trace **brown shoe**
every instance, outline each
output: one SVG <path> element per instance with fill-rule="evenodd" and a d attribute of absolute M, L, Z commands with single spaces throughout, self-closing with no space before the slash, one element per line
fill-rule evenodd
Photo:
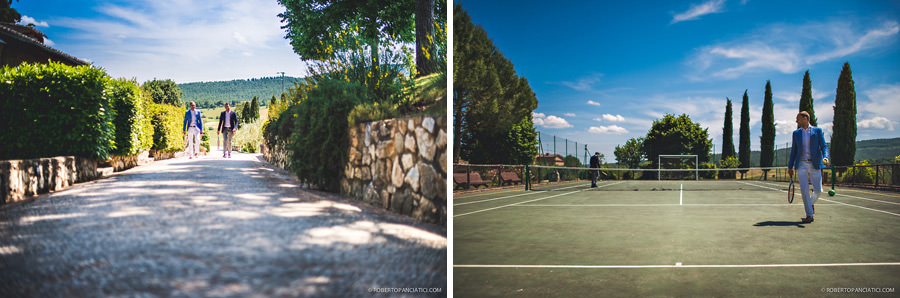
<path fill-rule="evenodd" d="M 801 223 L 812 223 L 814 220 L 814 218 L 809 216 L 805 217 L 807 218 L 802 219 Z"/>

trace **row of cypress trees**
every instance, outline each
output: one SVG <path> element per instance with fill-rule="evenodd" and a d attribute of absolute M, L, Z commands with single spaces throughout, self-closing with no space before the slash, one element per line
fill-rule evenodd
<path fill-rule="evenodd" d="M 832 161 L 836 166 L 844 166 L 853 165 L 855 161 L 857 127 L 856 126 L 856 94 L 849 63 L 845 62 L 838 80 L 835 100 L 833 130 L 830 146 Z M 760 163 L 760 167 L 772 167 L 774 160 L 774 151 L 775 128 L 771 84 L 767 80 L 765 88 L 765 95 L 761 120 L 762 124 Z M 743 96 L 740 120 L 739 143 L 739 150 L 738 159 L 740 168 L 746 168 L 751 166 L 750 161 L 751 152 L 750 148 L 749 109 L 749 99 L 746 90 Z M 732 107 L 731 100 L 727 98 L 723 131 L 722 161 L 735 156 L 735 150 L 733 142 Z M 807 111 L 811 116 L 810 125 L 817 126 L 817 118 L 815 117 L 809 73 L 808 69 L 804 75 L 801 97 L 798 112 Z"/>

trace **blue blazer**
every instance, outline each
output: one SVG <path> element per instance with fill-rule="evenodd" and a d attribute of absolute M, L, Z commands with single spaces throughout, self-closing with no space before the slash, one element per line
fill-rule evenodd
<path fill-rule="evenodd" d="M 190 113 L 191 111 L 189 108 L 185 113 L 184 117 L 183 126 L 183 131 L 187 131 L 190 125 L 189 124 L 191 117 Z M 200 130 L 202 133 L 203 129 L 203 125 L 201 115 L 199 110 L 195 110 L 196 118 L 196 125 Z"/>
<path fill-rule="evenodd" d="M 823 131 L 817 127 L 811 127 L 810 137 L 809 141 L 811 160 L 814 167 L 821 169 L 826 167 L 822 163 L 823 158 L 829 158 L 829 148 L 825 141 Z M 801 129 L 798 129 L 793 132 L 792 139 L 793 143 L 790 156 L 788 167 L 794 169 L 798 169 L 800 160 L 799 159 L 801 152 L 802 136 Z"/>

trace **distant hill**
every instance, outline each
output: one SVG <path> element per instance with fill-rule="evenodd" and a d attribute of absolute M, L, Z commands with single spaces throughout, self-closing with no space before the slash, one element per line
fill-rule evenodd
<path fill-rule="evenodd" d="M 868 160 L 870 164 L 876 164 L 893 163 L 894 157 L 900 155 L 900 138 L 894 138 L 892 139 L 877 139 L 857 141 L 857 149 L 855 157 L 856 161 Z M 777 144 L 776 157 L 775 166 L 786 166 L 790 153 L 790 144 Z M 753 167 L 758 167 L 760 159 L 760 151 L 751 151 L 751 163 Z M 719 161 L 719 154 L 714 154 L 709 158 L 713 161 Z"/>
<path fill-rule="evenodd" d="M 184 92 L 182 98 L 184 102 L 195 101 L 200 108 L 212 108 L 219 105 L 217 103 L 221 101 L 223 106 L 225 102 L 235 103 L 239 103 L 243 101 L 249 101 L 256 95 L 260 100 L 260 104 L 264 106 L 267 105 L 272 96 L 280 97 L 282 90 L 282 77 L 265 77 L 252 79 L 208 82 L 198 82 L 178 84 L 179 88 Z M 302 80 L 303 78 L 285 76 L 284 79 L 284 91 L 294 86 L 294 82 Z"/>

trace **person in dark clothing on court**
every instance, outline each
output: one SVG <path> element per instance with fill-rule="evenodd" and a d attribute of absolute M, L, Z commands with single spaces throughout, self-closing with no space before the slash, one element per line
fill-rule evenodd
<path fill-rule="evenodd" d="M 595 152 L 595 156 L 594 154 L 590 159 L 590 168 L 594 168 L 599 169 L 600 167 L 600 154 L 599 152 Z M 592 178 L 591 188 L 593 188 L 597 187 L 597 183 L 599 174 L 599 170 L 591 170 L 591 180 Z"/>

